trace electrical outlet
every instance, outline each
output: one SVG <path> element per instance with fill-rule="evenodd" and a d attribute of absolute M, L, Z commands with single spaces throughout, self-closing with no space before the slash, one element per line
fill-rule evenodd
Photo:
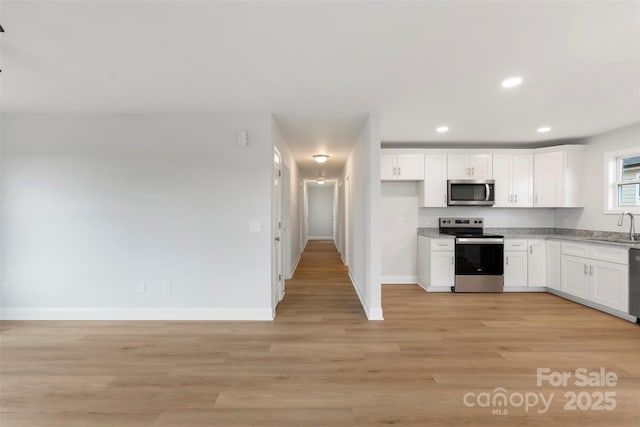
<path fill-rule="evenodd" d="M 171 294 L 172 292 L 172 285 L 171 281 L 163 281 L 165 282 L 161 282 L 161 288 L 163 293 L 167 294 Z"/>
<path fill-rule="evenodd" d="M 146 294 L 147 292 L 147 283 L 144 281 L 142 281 L 137 283 L 137 290 L 138 294 Z"/>
<path fill-rule="evenodd" d="M 0 288 L 0 292 L 4 294 L 10 293 L 11 291 L 11 286 L 10 282 L 6 281 L 7 282 L 3 282 Z"/>

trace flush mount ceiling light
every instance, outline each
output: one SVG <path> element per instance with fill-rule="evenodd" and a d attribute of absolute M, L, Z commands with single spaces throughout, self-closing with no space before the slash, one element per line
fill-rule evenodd
<path fill-rule="evenodd" d="M 449 128 L 446 126 L 440 126 L 436 128 L 436 132 L 441 133 L 445 133 L 449 131 Z"/>
<path fill-rule="evenodd" d="M 321 164 L 326 162 L 329 158 L 331 156 L 324 154 L 317 154 L 312 156 L 313 158 L 316 162 Z"/>
<path fill-rule="evenodd" d="M 546 133 L 550 131 L 551 129 L 551 127 L 547 126 L 542 126 L 537 129 L 537 133 Z"/>
<path fill-rule="evenodd" d="M 324 179 L 319 179 L 315 182 L 317 182 L 317 184 L 322 185 L 325 183 Z"/>
<path fill-rule="evenodd" d="M 513 76 L 506 79 L 502 81 L 502 84 L 501 84 L 503 88 L 513 88 L 518 86 L 522 84 L 523 80 L 522 77 L 517 76 Z"/>

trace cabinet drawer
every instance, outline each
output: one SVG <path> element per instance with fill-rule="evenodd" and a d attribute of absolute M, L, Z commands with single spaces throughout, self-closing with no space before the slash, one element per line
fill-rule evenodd
<path fill-rule="evenodd" d="M 591 258 L 604 261 L 627 265 L 628 263 L 629 253 L 627 249 L 611 247 L 603 245 L 591 245 Z"/>
<path fill-rule="evenodd" d="M 523 239 L 505 239 L 504 244 L 504 250 L 507 251 L 526 251 L 527 249 L 528 241 Z"/>
<path fill-rule="evenodd" d="M 589 245 L 585 244 L 569 242 L 562 242 L 561 247 L 562 254 L 580 257 L 590 257 L 590 249 Z"/>
<path fill-rule="evenodd" d="M 432 239 L 431 242 L 431 250 L 434 251 L 453 251 L 455 243 L 454 239 Z"/>

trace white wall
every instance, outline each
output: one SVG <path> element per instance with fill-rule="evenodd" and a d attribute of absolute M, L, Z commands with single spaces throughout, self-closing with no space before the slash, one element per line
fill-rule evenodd
<path fill-rule="evenodd" d="M 347 193 L 349 197 L 347 201 L 349 205 L 346 209 L 348 213 L 347 222 L 348 241 L 347 245 L 350 276 L 367 316 L 371 320 L 382 319 L 380 276 L 380 229 L 381 225 L 379 165 L 380 147 L 379 119 L 377 115 L 370 115 L 362 129 L 357 142 L 348 158 L 342 177 L 345 186 L 348 186 Z"/>
<path fill-rule="evenodd" d="M 418 202 L 418 182 L 385 182 L 381 183 L 382 238 L 381 259 L 382 283 L 417 283 L 417 231 L 419 219 Z"/>
<path fill-rule="evenodd" d="M 4 115 L 2 131 L 2 216 L 3 281 L 10 283 L 11 291 L 3 297 L 3 318 L 145 318 L 268 319 L 272 318 L 270 271 L 270 191 L 272 156 L 270 117 L 266 115 L 118 116 Z M 249 131 L 249 148 L 236 148 L 236 131 Z M 250 220 L 261 221 L 262 231 L 251 234 L 248 225 Z"/>
<path fill-rule="evenodd" d="M 640 122 L 636 124 L 603 134 L 588 138 L 579 142 L 587 144 L 585 185 L 586 191 L 586 203 L 584 209 L 570 209 L 566 210 L 558 209 L 555 214 L 555 227 L 620 232 L 628 232 L 628 223 L 625 219 L 625 227 L 616 227 L 618 215 L 604 214 L 604 193 L 606 189 L 604 174 L 604 153 L 629 148 L 640 149 Z"/>
<path fill-rule="evenodd" d="M 334 184 L 328 182 L 322 185 L 318 185 L 311 182 L 307 182 L 308 212 L 308 220 L 309 224 L 308 237 L 311 239 L 333 239 L 333 222 Z"/>

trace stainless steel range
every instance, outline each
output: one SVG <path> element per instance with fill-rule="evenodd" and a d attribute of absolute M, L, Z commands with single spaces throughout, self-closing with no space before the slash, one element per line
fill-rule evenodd
<path fill-rule="evenodd" d="M 455 280 L 452 292 L 502 292 L 504 284 L 504 237 L 500 235 L 494 235 L 484 234 L 482 218 L 439 218 L 439 230 L 441 234 L 455 235 Z"/>

